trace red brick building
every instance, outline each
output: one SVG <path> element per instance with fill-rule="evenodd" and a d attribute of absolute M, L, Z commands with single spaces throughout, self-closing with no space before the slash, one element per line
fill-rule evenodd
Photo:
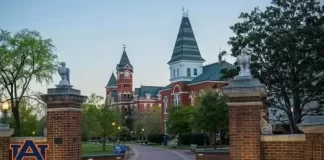
<path fill-rule="evenodd" d="M 125 115 L 131 111 L 136 112 L 146 112 L 151 111 L 153 107 L 161 106 L 161 97 L 159 94 L 159 90 L 164 87 L 154 86 L 141 86 L 133 91 L 133 67 L 130 62 L 126 52 L 125 47 L 120 61 L 116 68 L 116 72 L 117 78 L 113 72 L 106 86 L 106 103 L 111 105 L 119 109 L 121 113 Z"/>
<path fill-rule="evenodd" d="M 162 125 L 162 133 L 167 133 L 166 129 L 166 122 L 168 115 L 168 108 L 172 106 L 183 105 L 193 105 L 197 103 L 198 97 L 204 93 L 207 89 L 216 88 L 218 89 L 226 85 L 227 85 L 227 81 L 220 80 L 222 76 L 221 71 L 223 69 L 230 69 L 235 67 L 226 61 L 222 61 L 215 63 L 207 65 L 202 65 L 205 61 L 202 57 L 199 50 L 198 45 L 193 32 L 188 15 L 185 11 L 183 15 L 178 34 L 174 48 L 171 59 L 168 63 L 170 71 L 170 84 L 160 90 L 160 95 L 162 99 L 162 120 L 164 125 Z"/>
<path fill-rule="evenodd" d="M 170 84 L 164 87 L 156 86 L 141 86 L 133 91 L 133 67 L 130 62 L 126 52 L 125 47 L 120 61 L 116 68 L 116 72 L 117 78 L 113 72 L 106 87 L 106 103 L 114 106 L 121 111 L 127 120 L 128 115 L 126 114 L 132 111 L 137 112 L 147 112 L 152 110 L 152 107 L 161 107 L 162 111 L 162 120 L 164 125 L 162 125 L 162 132 L 166 134 L 166 123 L 168 112 L 168 108 L 174 105 L 185 105 L 196 104 L 199 96 L 205 92 L 205 90 L 214 87 L 220 88 L 223 86 L 227 85 L 227 81 L 221 80 L 221 70 L 234 68 L 233 65 L 225 61 L 214 63 L 207 65 L 202 65 L 205 61 L 201 55 L 187 13 L 184 11 L 172 56 L 170 61 L 168 62 L 170 71 Z"/>

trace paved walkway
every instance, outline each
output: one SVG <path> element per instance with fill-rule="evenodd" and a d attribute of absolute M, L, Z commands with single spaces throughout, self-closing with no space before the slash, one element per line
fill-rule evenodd
<path fill-rule="evenodd" d="M 191 153 L 190 153 L 186 150 L 169 150 L 155 147 L 136 145 L 130 145 L 134 152 L 134 156 L 130 159 L 133 160 L 195 160 L 195 154 Z"/>

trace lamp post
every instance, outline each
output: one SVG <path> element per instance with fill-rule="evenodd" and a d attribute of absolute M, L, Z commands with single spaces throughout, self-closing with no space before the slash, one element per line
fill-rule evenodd
<path fill-rule="evenodd" d="M 32 132 L 33 136 L 35 136 L 35 131 Z"/>
<path fill-rule="evenodd" d="M 113 138 L 113 145 L 115 149 L 115 135 Z M 112 122 L 113 129 L 114 129 L 115 123 L 116 122 Z"/>
<path fill-rule="evenodd" d="M 141 139 L 142 141 L 141 143 L 143 144 L 143 140 L 144 128 L 142 128 L 142 133 L 141 131 L 142 137 Z"/>
<path fill-rule="evenodd" d="M 118 134 L 117 132 L 118 136 L 118 142 L 120 142 L 120 131 L 121 127 L 119 125 L 118 128 Z"/>
<path fill-rule="evenodd" d="M 8 115 L 9 105 L 8 101 L 4 101 L 2 104 L 2 108 L 1 108 L 3 112 L 4 115 L 3 120 L 4 118 L 4 123 L 7 124 Z"/>

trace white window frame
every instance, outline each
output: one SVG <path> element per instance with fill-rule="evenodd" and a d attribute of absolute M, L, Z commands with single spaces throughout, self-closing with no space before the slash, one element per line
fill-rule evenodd
<path fill-rule="evenodd" d="M 167 96 L 165 96 L 163 101 L 164 105 L 163 103 L 164 109 L 164 113 L 168 113 L 168 100 Z"/>
<path fill-rule="evenodd" d="M 180 94 L 178 93 L 174 93 L 173 96 L 173 104 L 176 106 L 180 105 Z"/>

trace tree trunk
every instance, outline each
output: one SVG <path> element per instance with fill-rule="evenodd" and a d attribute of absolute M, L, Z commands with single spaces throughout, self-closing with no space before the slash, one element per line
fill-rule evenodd
<path fill-rule="evenodd" d="M 20 119 L 19 110 L 18 106 L 14 106 L 13 103 L 11 103 L 13 107 L 10 108 L 12 108 L 12 112 L 15 122 L 14 132 L 14 136 L 18 137 L 19 135 L 20 137 Z"/>
<path fill-rule="evenodd" d="M 222 144 L 222 131 L 221 129 L 219 133 L 220 137 L 220 147 Z"/>
<path fill-rule="evenodd" d="M 216 151 L 217 146 L 216 141 L 217 143 L 217 132 L 218 131 L 214 132 L 215 137 L 214 140 L 214 148 Z"/>
<path fill-rule="evenodd" d="M 103 134 L 103 151 L 105 151 L 106 138 L 105 134 L 104 136 Z"/>

